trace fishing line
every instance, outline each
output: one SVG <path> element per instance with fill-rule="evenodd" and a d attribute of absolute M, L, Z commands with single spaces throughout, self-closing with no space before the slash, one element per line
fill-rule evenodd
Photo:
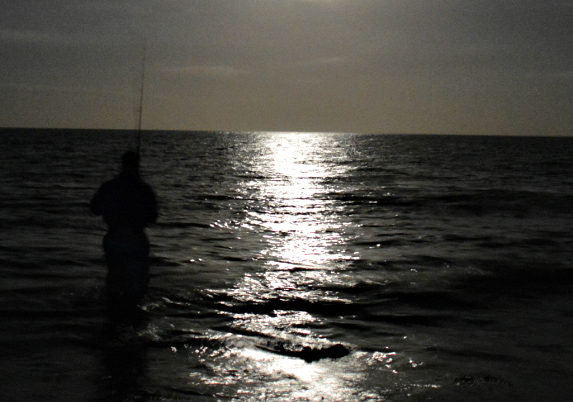
<path fill-rule="evenodd" d="M 142 123 L 143 109 L 143 104 L 145 84 L 145 75 L 146 53 L 146 39 L 144 39 L 143 50 L 142 62 L 141 69 L 141 74 L 140 97 L 139 107 L 138 126 L 138 132 L 137 151 L 138 155 L 140 153 L 141 139 Z"/>

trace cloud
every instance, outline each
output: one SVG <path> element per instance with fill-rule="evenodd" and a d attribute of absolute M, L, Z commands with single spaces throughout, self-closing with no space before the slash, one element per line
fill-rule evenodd
<path fill-rule="evenodd" d="M 85 40 L 80 40 L 73 36 L 74 35 L 65 34 L 53 31 L 45 31 L 26 29 L 19 29 L 21 30 L 7 28 L 5 29 L 0 29 L 0 42 L 6 43 L 19 44 L 57 45 L 68 45 L 85 44 Z"/>
<path fill-rule="evenodd" d="M 301 61 L 297 64 L 304 67 L 307 66 L 319 66 L 340 65 L 346 63 L 347 59 L 343 57 L 320 57 L 311 59 Z"/>
<path fill-rule="evenodd" d="M 190 66 L 161 67 L 159 71 L 170 74 L 181 74 L 204 78 L 206 77 L 227 78 L 237 77 L 238 76 L 250 73 L 247 70 L 235 68 L 236 67 L 221 65 L 188 65 Z"/>
<path fill-rule="evenodd" d="M 0 43 L 54 45 L 107 44 L 125 40 L 141 34 L 144 17 L 149 13 L 149 7 L 134 2 L 115 2 L 98 0 L 84 1 L 60 0 L 56 2 L 49 2 L 34 0 L 22 0 L 0 4 Z"/>

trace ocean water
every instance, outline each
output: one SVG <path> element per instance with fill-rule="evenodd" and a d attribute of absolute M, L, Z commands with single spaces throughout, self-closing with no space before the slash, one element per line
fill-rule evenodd
<path fill-rule="evenodd" d="M 89 201 L 98 186 L 117 172 L 120 154 L 136 144 L 136 133 L 125 131 L 4 130 L 0 131 L 0 318 L 0 393 L 3 401 L 423 401 L 567 401 L 573 396 L 573 296 L 573 138 L 370 135 L 294 133 L 216 133 L 144 132 L 141 139 L 142 175 L 155 190 L 160 203 L 160 221 L 148 229 L 152 250 L 152 274 L 149 291 L 136 316 L 119 323 L 105 313 L 103 287 L 105 268 L 101 243 L 106 227 L 88 212 Z"/>

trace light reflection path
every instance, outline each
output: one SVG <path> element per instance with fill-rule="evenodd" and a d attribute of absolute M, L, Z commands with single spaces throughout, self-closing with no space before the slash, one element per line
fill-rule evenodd
<path fill-rule="evenodd" d="M 269 294 L 309 301 L 313 296 L 309 289 L 325 289 L 339 282 L 339 268 L 357 256 L 349 254 L 346 248 L 345 227 L 350 225 L 334 200 L 327 196 L 331 190 L 323 183 L 349 173 L 342 169 L 341 159 L 348 158 L 343 148 L 332 147 L 332 137 L 324 134 L 274 133 L 260 135 L 262 152 L 255 166 L 257 173 L 265 179 L 245 183 L 244 188 L 257 190 L 251 197 L 255 197 L 262 207 L 248 211 L 245 221 L 246 225 L 262 232 L 267 246 L 261 250 L 259 258 L 264 261 L 267 268 L 263 275 L 256 278 L 246 277 L 237 290 L 253 300 Z M 318 292 L 314 297 L 325 298 L 324 292 Z"/>
<path fill-rule="evenodd" d="M 226 389 L 225 395 L 234 394 L 228 390 L 235 390 L 233 400 L 246 401 L 337 401 L 385 401 L 382 390 L 392 384 L 382 378 L 364 380 L 363 366 L 380 364 L 362 353 L 355 358 L 347 360 L 333 360 L 329 359 L 311 363 L 299 359 L 272 354 L 255 348 L 239 347 L 217 353 L 211 356 L 211 363 L 206 365 L 211 375 L 200 379 L 202 383 L 217 389 Z M 370 384 L 362 388 L 356 384 L 364 385 L 365 381 Z"/>
<path fill-rule="evenodd" d="M 340 160 L 349 156 L 333 147 L 327 134 L 275 134 L 263 137 L 265 151 L 258 165 L 258 169 L 267 179 L 259 189 L 257 196 L 269 206 L 262 211 L 250 211 L 246 223 L 266 230 L 269 247 L 261 252 L 269 263 L 282 268 L 299 267 L 324 269 L 332 262 L 349 259 L 345 249 L 344 228 L 350 223 L 344 221 L 334 200 L 326 196 L 331 190 L 324 183 L 333 178 L 346 175 L 347 171 L 341 168 Z M 256 186 L 260 183 L 247 183 L 246 186 Z M 336 170 L 331 169 L 336 165 Z"/>
<path fill-rule="evenodd" d="M 347 250 L 345 229 L 351 224 L 334 199 L 327 195 L 336 189 L 328 188 L 326 183 L 335 181 L 336 177 L 348 174 L 343 161 L 347 158 L 346 147 L 336 148 L 332 143 L 332 137 L 322 134 L 276 133 L 260 135 L 260 156 L 253 167 L 258 177 L 244 183 L 243 189 L 258 206 L 249 210 L 241 226 L 263 234 L 265 245 L 257 259 L 265 261 L 263 271 L 246 275 L 229 293 L 235 303 L 262 306 L 259 313 L 235 313 L 233 326 L 238 331 L 269 340 L 266 346 L 271 352 L 255 348 L 242 348 L 239 352 L 247 367 L 256 367 L 257 372 L 270 380 L 256 392 L 271 393 L 263 397 L 290 400 L 345 400 L 345 395 L 353 394 L 351 384 L 361 384 L 358 372 L 345 379 L 343 373 L 349 370 L 342 361 L 350 362 L 353 358 L 348 356 L 339 360 L 327 359 L 309 363 L 302 359 L 279 355 L 285 350 L 297 352 L 304 348 L 321 349 L 334 344 L 319 317 L 321 309 L 333 309 L 351 302 L 340 298 L 335 289 L 344 284 L 343 270 L 350 261 L 358 257 Z M 245 397 L 251 391 L 244 389 Z"/>

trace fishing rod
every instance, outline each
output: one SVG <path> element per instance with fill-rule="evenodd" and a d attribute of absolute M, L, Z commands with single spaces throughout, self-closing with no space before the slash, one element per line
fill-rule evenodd
<path fill-rule="evenodd" d="M 145 75 L 146 53 L 146 40 L 144 40 L 143 51 L 142 63 L 141 70 L 141 75 L 140 98 L 139 106 L 138 127 L 138 133 L 137 152 L 139 155 L 140 151 L 141 139 L 142 124 L 143 106 L 143 102 L 145 82 Z"/>

